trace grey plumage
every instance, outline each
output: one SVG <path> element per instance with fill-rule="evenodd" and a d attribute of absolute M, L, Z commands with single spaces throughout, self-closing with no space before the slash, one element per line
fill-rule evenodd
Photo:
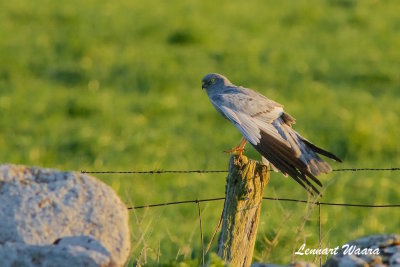
<path fill-rule="evenodd" d="M 332 170 L 328 163 L 322 160 L 317 154 L 318 153 L 340 162 L 342 161 L 331 153 L 316 146 L 298 134 L 292 127 L 295 122 L 294 118 L 284 111 L 282 105 L 250 89 L 234 85 L 225 77 L 219 74 L 213 73 L 205 76 L 202 81 L 202 86 L 206 91 L 213 106 L 227 119 L 232 122 L 245 138 L 262 156 L 264 161 L 269 161 L 274 169 L 280 170 L 284 175 L 288 175 L 310 192 L 314 191 L 319 195 L 319 191 L 313 183 L 322 187 L 321 182 L 315 177 L 322 173 L 327 173 Z"/>

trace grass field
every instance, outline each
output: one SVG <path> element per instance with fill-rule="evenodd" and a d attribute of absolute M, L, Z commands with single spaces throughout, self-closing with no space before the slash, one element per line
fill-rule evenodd
<path fill-rule="evenodd" d="M 229 77 L 232 82 L 252 88 L 285 105 L 287 111 L 297 119 L 296 130 L 315 143 L 335 153 L 345 161 L 340 165 L 332 162 L 333 168 L 358 167 L 400 167 L 400 101 L 400 7 L 397 1 L 356 0 L 264 1 L 118 1 L 114 3 L 101 0 L 77 1 L 36 1 L 17 0 L 0 2 L 0 161 L 72 170 L 227 169 L 229 156 L 221 152 L 238 144 L 240 133 L 214 110 L 201 86 L 201 77 L 210 72 L 219 72 Z M 200 260 L 200 238 L 196 205 L 192 204 L 131 211 L 132 253 L 130 264 L 197 266 Z M 254 260 L 284 264 L 291 261 L 293 252 L 305 241 L 310 248 L 318 245 L 316 208 L 308 212 L 304 204 L 282 203 L 264 201 Z M 224 196 L 225 174 L 175 174 L 171 175 L 97 175 L 115 189 L 128 206 L 191 199 Z M 336 246 L 366 234 L 398 232 L 400 228 L 400 210 L 324 207 L 322 212 L 323 246 Z M 400 203 L 399 174 L 394 172 L 336 173 L 321 177 L 326 187 L 323 201 L 359 203 Z M 273 173 L 264 196 L 306 199 L 307 195 L 294 181 Z M 209 241 L 222 209 L 222 201 L 202 204 L 205 241 Z M 257 153 L 249 148 L 247 155 L 258 159 Z M 316 260 L 312 257 L 297 256 L 296 260 Z M 278 243 L 267 242 L 279 233 Z"/>

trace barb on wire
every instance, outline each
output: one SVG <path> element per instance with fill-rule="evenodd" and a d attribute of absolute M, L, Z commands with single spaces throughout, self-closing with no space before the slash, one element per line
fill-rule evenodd
<path fill-rule="evenodd" d="M 132 210 L 139 209 L 156 207 L 183 204 L 191 203 L 206 202 L 217 201 L 226 199 L 223 197 L 219 197 L 217 198 L 211 198 L 195 200 L 188 200 L 171 202 L 152 204 L 144 205 L 140 206 L 128 207 L 128 210 Z M 357 207 L 366 208 L 389 208 L 400 207 L 400 203 L 398 204 L 369 204 L 347 203 L 343 203 L 323 202 L 318 201 L 313 203 L 317 205 L 334 206 Z M 285 198 L 263 197 L 263 200 L 280 201 L 290 202 L 305 203 L 310 203 L 310 201 L 297 199 Z"/>
<path fill-rule="evenodd" d="M 135 170 L 131 171 L 91 171 L 81 170 L 81 173 L 86 174 L 158 174 L 179 173 L 186 173 L 184 174 L 197 173 L 201 174 L 204 173 L 228 173 L 228 170 L 201 170 L 197 169 L 199 170 L 151 170 L 139 171 Z M 347 172 L 370 171 L 400 171 L 400 167 L 393 167 L 391 168 L 344 168 L 334 169 L 331 171 L 336 172 Z M 272 171 L 274 170 L 269 170 Z"/>

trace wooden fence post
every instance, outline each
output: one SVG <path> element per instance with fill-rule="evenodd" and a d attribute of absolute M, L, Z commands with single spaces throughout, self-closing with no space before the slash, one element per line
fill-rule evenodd
<path fill-rule="evenodd" d="M 229 167 L 229 173 L 227 177 L 226 187 L 225 200 L 222 218 L 222 227 L 218 242 L 218 255 L 224 260 L 234 266 L 250 266 L 251 264 L 256 237 L 260 214 L 262 199 L 264 188 L 269 180 L 269 167 L 261 164 L 253 160 L 248 160 L 246 156 L 241 156 L 235 155 L 230 158 Z"/>

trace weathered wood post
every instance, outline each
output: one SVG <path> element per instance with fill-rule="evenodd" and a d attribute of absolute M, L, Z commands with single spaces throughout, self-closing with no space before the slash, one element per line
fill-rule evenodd
<path fill-rule="evenodd" d="M 246 156 L 241 156 L 235 155 L 230 158 L 229 167 L 229 173 L 227 177 L 226 188 L 226 193 L 222 219 L 222 227 L 218 242 L 218 255 L 224 260 L 235 266 L 250 266 L 253 254 L 260 214 L 263 192 L 265 187 L 269 180 L 269 165 L 268 167 L 253 160 L 248 160 Z"/>

